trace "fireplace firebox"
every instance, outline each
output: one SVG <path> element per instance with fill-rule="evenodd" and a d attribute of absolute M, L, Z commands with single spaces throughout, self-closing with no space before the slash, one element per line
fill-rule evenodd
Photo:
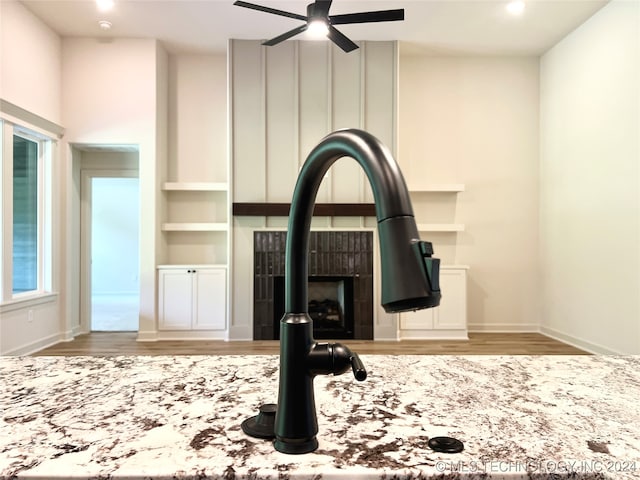
<path fill-rule="evenodd" d="M 308 313 L 313 321 L 314 329 L 314 339 L 354 339 L 353 300 L 353 277 L 325 276 L 310 276 L 308 286 Z M 274 277 L 274 319 L 281 319 L 285 312 L 285 287 L 284 276 Z M 274 322 L 274 338 L 279 340 L 279 322 Z"/>
<path fill-rule="evenodd" d="M 309 313 L 314 323 L 314 339 L 373 339 L 373 233 L 369 231 L 315 231 L 310 234 L 309 251 Z M 284 313 L 284 256 L 287 232 L 261 231 L 254 234 L 254 339 L 279 339 L 279 322 Z"/>

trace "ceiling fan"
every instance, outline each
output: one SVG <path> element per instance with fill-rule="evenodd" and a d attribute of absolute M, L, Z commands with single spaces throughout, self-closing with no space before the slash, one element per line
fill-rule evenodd
<path fill-rule="evenodd" d="M 304 24 L 269 40 L 265 41 L 263 45 L 272 46 L 310 29 L 324 30 L 327 37 L 345 52 L 350 52 L 358 48 L 356 44 L 334 27 L 336 25 L 392 21 L 404 20 L 404 9 L 375 11 L 336 15 L 328 15 L 332 0 L 317 0 L 307 6 L 307 15 L 301 15 L 243 1 L 237 0 L 234 5 L 304 21 Z"/>

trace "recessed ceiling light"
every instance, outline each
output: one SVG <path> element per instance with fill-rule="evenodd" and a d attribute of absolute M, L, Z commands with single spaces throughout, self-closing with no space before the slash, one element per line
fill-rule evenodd
<path fill-rule="evenodd" d="M 100 20 L 102 21 L 98 21 L 98 24 L 101 29 L 105 31 L 107 31 L 111 29 L 112 27 L 112 23 L 108 21 L 104 20 Z"/>
<path fill-rule="evenodd" d="M 522 0 L 513 0 L 506 5 L 506 8 L 508 12 L 514 15 L 520 15 L 524 12 L 525 8 L 525 2 Z"/>
<path fill-rule="evenodd" d="M 97 6 L 100 11 L 107 11 L 113 8 L 114 4 L 114 0 L 96 0 L 96 2 Z"/>

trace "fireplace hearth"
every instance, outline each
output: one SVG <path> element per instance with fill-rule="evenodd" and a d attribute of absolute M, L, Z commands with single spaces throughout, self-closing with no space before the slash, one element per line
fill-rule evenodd
<path fill-rule="evenodd" d="M 309 252 L 309 312 L 314 324 L 314 337 L 318 339 L 373 339 L 373 233 L 369 231 L 316 231 L 310 233 Z M 286 232 L 274 231 L 254 232 L 254 340 L 270 340 L 279 338 L 279 322 L 284 312 L 284 257 L 286 241 Z"/>

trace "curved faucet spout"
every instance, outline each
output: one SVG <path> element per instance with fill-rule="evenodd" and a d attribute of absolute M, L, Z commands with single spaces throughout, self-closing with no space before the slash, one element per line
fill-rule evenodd
<path fill-rule="evenodd" d="M 356 379 L 361 381 L 366 378 L 366 369 L 357 355 L 341 344 L 316 343 L 313 337 L 312 321 L 308 313 L 308 253 L 310 225 L 317 191 L 326 172 L 335 161 L 345 156 L 355 159 L 365 171 L 373 190 L 380 242 L 382 290 L 382 303 L 386 311 L 393 312 L 437 306 L 440 299 L 439 276 L 439 260 L 432 257 L 431 243 L 420 241 L 407 188 L 399 168 L 388 149 L 373 136 L 365 132 L 354 129 L 337 131 L 324 138 L 308 157 L 301 171 L 295 188 L 291 207 L 286 245 L 285 284 L 285 313 L 280 323 L 280 378 L 278 400 L 274 429 L 276 450 L 286 453 L 305 453 L 315 450 L 318 444 L 316 436 L 318 430 L 313 389 L 313 378 L 320 374 L 342 374 L 351 366 Z"/>
<path fill-rule="evenodd" d="M 285 282 L 285 312 L 296 313 L 306 312 L 308 307 L 308 266 L 307 257 L 310 227 L 317 191 L 326 172 L 335 161 L 342 157 L 348 156 L 356 160 L 364 170 L 371 185 L 375 202 L 381 253 L 382 305 L 388 313 L 438 306 L 440 298 L 438 278 L 439 264 L 436 259 L 431 259 L 431 244 L 420 242 L 408 190 L 402 174 L 390 151 L 370 133 L 354 129 L 345 129 L 333 133 L 324 138 L 311 152 L 301 170 L 294 192 L 289 219 L 286 249 Z"/>

